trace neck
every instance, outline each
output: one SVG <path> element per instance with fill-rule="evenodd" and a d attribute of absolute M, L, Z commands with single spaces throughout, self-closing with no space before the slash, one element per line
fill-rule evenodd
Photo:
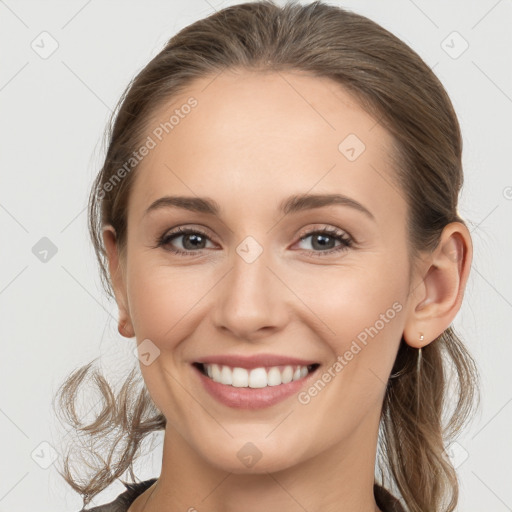
<path fill-rule="evenodd" d="M 306 510 L 321 510 L 325 512 L 381 512 L 376 504 L 373 492 L 375 459 L 379 417 L 366 417 L 350 436 L 334 446 L 330 445 L 313 457 L 291 467 L 275 471 L 261 470 L 243 474 L 226 471 L 212 465 L 190 446 L 184 438 L 168 424 L 165 433 L 161 474 L 158 481 L 132 504 L 130 512 L 153 512 L 165 510 L 184 510 L 194 512 L 208 509 L 213 512 L 238 512 L 241 508 L 246 512 L 258 512 L 262 510 L 286 512 L 294 512 Z"/>

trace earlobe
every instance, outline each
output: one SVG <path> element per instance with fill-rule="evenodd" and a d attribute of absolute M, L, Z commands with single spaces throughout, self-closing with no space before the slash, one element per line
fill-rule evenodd
<path fill-rule="evenodd" d="M 133 338 L 135 335 L 131 321 L 127 304 L 126 290 L 116 237 L 115 229 L 110 224 L 103 228 L 102 236 L 104 245 L 107 255 L 110 277 L 119 312 L 118 330 L 121 335 L 128 338 Z"/>
<path fill-rule="evenodd" d="M 460 308 L 472 260 L 472 246 L 470 234 L 465 225 L 459 222 L 454 222 L 445 226 L 437 247 L 422 267 L 424 275 L 419 285 L 415 285 L 415 292 L 411 296 L 409 314 L 404 331 L 404 338 L 409 345 L 418 348 L 428 344 L 439 336 L 449 327 Z M 419 336 L 419 332 L 423 334 L 423 339 Z"/>

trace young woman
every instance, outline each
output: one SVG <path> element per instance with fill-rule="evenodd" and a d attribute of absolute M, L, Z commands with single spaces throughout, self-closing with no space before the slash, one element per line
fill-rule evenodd
<path fill-rule="evenodd" d="M 472 260 L 471 235 L 456 209 L 462 181 L 461 135 L 454 109 L 441 83 L 417 54 L 396 37 L 366 17 L 319 2 L 281 6 L 265 1 L 230 6 L 181 30 L 127 87 L 110 128 L 107 155 L 90 195 L 90 227 L 106 290 L 119 307 L 119 332 L 138 348 L 138 365 L 116 397 L 103 377 L 95 374 L 106 405 L 94 422 L 75 426 L 89 436 L 98 465 L 87 478 L 73 476 L 67 459 L 62 474 L 88 505 L 94 496 L 128 471 L 135 482 L 132 465 L 142 440 L 157 429 L 165 432 L 161 474 L 155 479 L 125 484 L 128 489 L 111 504 L 89 509 L 96 511 L 333 511 L 454 511 L 458 498 L 457 475 L 445 449 L 473 410 L 477 388 L 477 367 L 450 325 L 460 308 Z M 92 366 L 88 365 L 71 375 L 59 392 L 60 404 L 70 414 Z M 451 376 L 451 403 L 446 403 L 447 379 Z M 106 455 L 94 447 L 99 440 Z"/>

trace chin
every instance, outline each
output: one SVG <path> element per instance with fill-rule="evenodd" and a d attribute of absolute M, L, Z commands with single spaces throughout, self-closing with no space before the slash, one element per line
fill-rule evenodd
<path fill-rule="evenodd" d="M 298 449 L 290 449 L 284 445 L 279 437 L 277 437 L 271 441 L 265 438 L 268 434 L 267 430 L 258 440 L 252 441 L 247 440 L 247 435 L 242 439 L 231 439 L 227 442 L 223 444 L 222 448 L 213 453 L 209 450 L 202 455 L 212 465 L 224 471 L 236 474 L 262 474 L 284 470 L 299 462 L 300 455 Z"/>

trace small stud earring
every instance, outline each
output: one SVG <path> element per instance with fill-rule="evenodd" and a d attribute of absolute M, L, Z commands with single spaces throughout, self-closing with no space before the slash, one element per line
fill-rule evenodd
<path fill-rule="evenodd" d="M 421 332 L 419 336 L 420 341 L 423 341 L 424 340 L 424 336 Z"/>

